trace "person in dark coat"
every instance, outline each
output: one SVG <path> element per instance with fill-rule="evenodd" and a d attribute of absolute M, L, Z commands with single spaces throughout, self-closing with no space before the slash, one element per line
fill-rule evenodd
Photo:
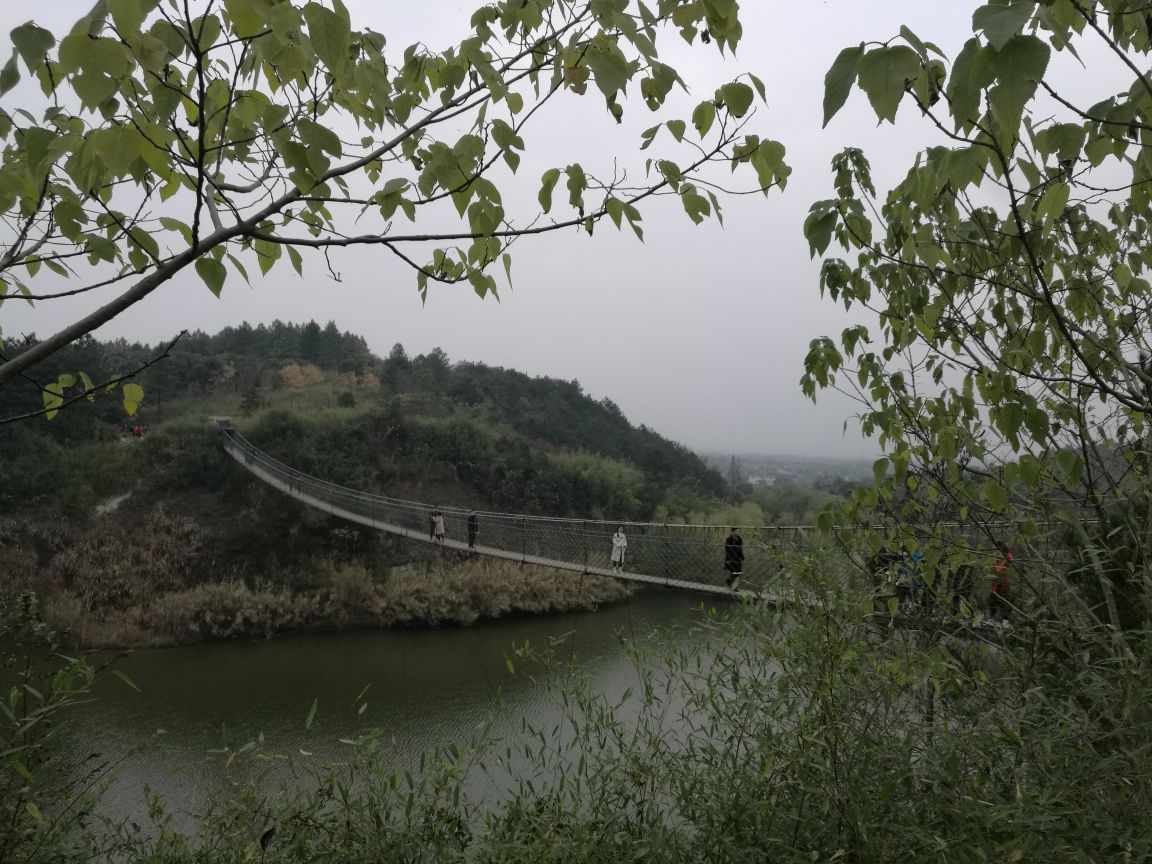
<path fill-rule="evenodd" d="M 728 574 L 726 580 L 729 588 L 733 588 L 742 575 L 744 556 L 742 545 L 742 539 L 740 535 L 740 528 L 734 526 L 725 541 L 724 567 Z"/>
<path fill-rule="evenodd" d="M 478 531 L 478 516 L 474 508 L 469 511 L 467 522 L 467 527 L 468 547 L 471 549 L 475 548 L 476 539 Z"/>

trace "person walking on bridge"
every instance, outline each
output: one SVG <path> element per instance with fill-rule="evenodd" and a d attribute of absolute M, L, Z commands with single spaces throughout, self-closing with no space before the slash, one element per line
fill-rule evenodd
<path fill-rule="evenodd" d="M 477 514 L 474 507 L 469 512 L 467 520 L 468 549 L 474 549 L 475 547 L 479 524 Z"/>
<path fill-rule="evenodd" d="M 611 563 L 613 571 L 620 572 L 623 567 L 625 551 L 627 547 L 627 539 L 623 527 L 619 526 L 616 532 L 612 537 Z"/>
<path fill-rule="evenodd" d="M 724 548 L 724 565 L 727 575 L 726 581 L 729 588 L 733 590 L 742 575 L 744 556 L 739 527 L 733 527 L 725 541 Z"/>
<path fill-rule="evenodd" d="M 443 544 L 445 537 L 446 530 L 444 516 L 438 509 L 434 512 L 433 519 L 433 531 L 434 539 L 437 544 Z"/>

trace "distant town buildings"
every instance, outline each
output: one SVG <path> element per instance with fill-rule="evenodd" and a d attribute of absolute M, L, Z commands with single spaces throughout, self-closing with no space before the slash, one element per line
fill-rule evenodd
<path fill-rule="evenodd" d="M 755 487 L 792 486 L 808 487 L 841 495 L 851 494 L 852 489 L 861 484 L 868 485 L 871 481 L 871 462 L 863 459 L 762 454 L 728 454 L 714 452 L 702 454 L 709 465 L 723 474 L 732 488 L 744 485 Z"/>

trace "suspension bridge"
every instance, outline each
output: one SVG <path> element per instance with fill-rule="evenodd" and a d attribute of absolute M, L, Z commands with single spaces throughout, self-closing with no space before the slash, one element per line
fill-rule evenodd
<path fill-rule="evenodd" d="M 775 603 L 781 596 L 772 589 L 784 571 L 780 551 L 801 549 L 816 554 L 823 548 L 843 565 L 850 565 L 846 555 L 810 528 L 742 527 L 744 560 L 743 588 L 730 589 L 725 582 L 724 545 L 728 527 L 587 520 L 477 511 L 475 543 L 468 544 L 468 510 L 374 495 L 309 476 L 271 457 L 249 442 L 227 418 L 213 418 L 227 452 L 252 475 L 288 496 L 330 515 L 418 542 L 434 543 L 429 520 L 434 511 L 444 515 L 446 534 L 441 546 L 480 556 L 703 593 Z M 622 526 L 628 539 L 622 570 L 610 566 L 611 535 Z"/>

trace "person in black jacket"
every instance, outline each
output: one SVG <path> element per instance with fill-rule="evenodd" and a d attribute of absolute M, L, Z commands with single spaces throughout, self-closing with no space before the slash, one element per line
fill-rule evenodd
<path fill-rule="evenodd" d="M 475 548 L 477 533 L 478 533 L 479 521 L 475 508 L 470 510 L 467 520 L 467 527 L 468 547 L 471 549 Z"/>
<path fill-rule="evenodd" d="M 740 535 L 740 528 L 734 526 L 725 541 L 724 567 L 728 574 L 726 580 L 729 588 L 733 588 L 742 575 L 744 556 L 742 545 L 742 539 Z"/>

